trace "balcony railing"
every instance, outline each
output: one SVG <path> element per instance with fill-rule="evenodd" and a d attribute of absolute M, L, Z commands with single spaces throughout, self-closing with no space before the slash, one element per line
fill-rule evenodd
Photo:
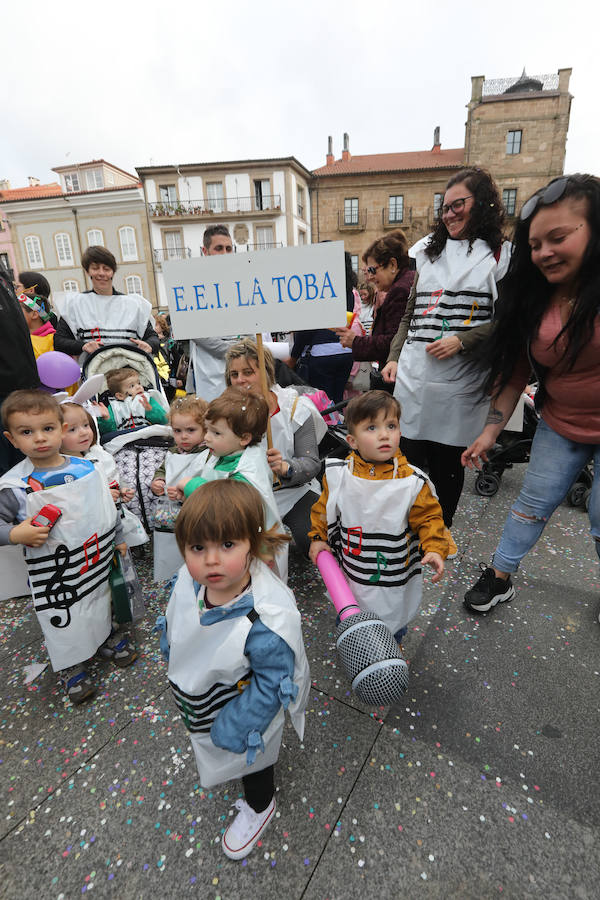
<path fill-rule="evenodd" d="M 410 214 L 404 207 L 401 209 L 397 207 L 392 209 L 389 206 L 382 208 L 382 223 L 384 228 L 391 228 L 402 227 L 410 217 Z"/>
<path fill-rule="evenodd" d="M 205 200 L 183 200 L 164 202 L 148 203 L 149 214 L 153 217 L 203 216 L 232 215 L 241 215 L 277 211 L 281 211 L 281 194 L 263 195 L 261 199 L 255 196 L 221 198 Z"/>
<path fill-rule="evenodd" d="M 283 242 L 258 242 L 254 243 L 248 243 L 247 246 L 248 251 L 261 250 L 279 248 L 284 247 Z"/>
<path fill-rule="evenodd" d="M 339 210 L 337 214 L 338 226 L 338 231 L 362 231 L 366 229 L 367 219 L 367 210 L 358 210 L 355 212 L 350 212 L 343 210 Z"/>
<path fill-rule="evenodd" d="M 156 263 L 161 263 L 170 260 L 190 258 L 192 254 L 190 247 L 177 247 L 165 249 L 162 248 L 153 250 L 154 259 Z"/>

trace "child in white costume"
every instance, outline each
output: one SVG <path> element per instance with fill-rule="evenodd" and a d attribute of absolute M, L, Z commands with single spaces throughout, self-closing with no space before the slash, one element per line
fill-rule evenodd
<path fill-rule="evenodd" d="M 169 679 L 175 699 L 192 742 L 202 785 L 207 788 L 241 776 L 246 799 L 235 802 L 239 813 L 223 835 L 222 848 L 229 858 L 242 858 L 248 854 L 275 814 L 273 767 L 279 753 L 286 708 L 301 740 L 304 727 L 304 708 L 311 682 L 301 632 L 300 618 L 293 595 L 260 559 L 288 538 L 273 529 L 265 529 L 261 497 L 251 485 L 231 479 L 204 484 L 187 499 L 177 520 L 176 537 L 186 563 L 180 570 L 162 625 L 161 646 L 169 655 Z"/>
<path fill-rule="evenodd" d="M 211 451 L 198 477 L 182 479 L 177 485 L 180 498 L 187 497 L 196 489 L 207 481 L 229 478 L 246 481 L 252 484 L 262 496 L 267 529 L 276 526 L 282 532 L 283 528 L 273 493 L 273 481 L 265 450 L 260 443 L 267 429 L 268 417 L 268 406 L 263 397 L 243 392 L 235 388 L 229 388 L 209 404 L 205 418 L 205 444 Z M 275 559 L 275 569 L 281 579 L 287 582 L 288 548 L 287 543 L 278 550 Z"/>
<path fill-rule="evenodd" d="M 129 366 L 110 370 L 106 374 L 107 387 L 111 395 L 107 407 L 100 403 L 101 416 L 98 421 L 99 429 L 103 435 L 117 430 L 134 428 L 150 424 L 166 425 L 168 421 L 168 406 L 165 398 L 156 390 L 145 391 L 138 372 Z"/>
<path fill-rule="evenodd" d="M 35 611 L 42 628 L 53 671 L 59 671 L 67 695 L 75 703 L 81 702 L 96 691 L 82 663 L 97 651 L 120 666 L 129 665 L 138 654 L 127 638 L 111 634 L 111 605 L 108 578 L 115 542 L 122 553 L 126 551 L 115 506 L 106 483 L 91 461 L 61 454 L 60 449 L 65 427 L 60 406 L 53 397 L 41 391 L 16 391 L 7 398 L 3 407 L 5 437 L 27 456 L 0 479 L 0 544 L 23 544 Z"/>
<path fill-rule="evenodd" d="M 377 614 L 399 642 L 406 631 L 406 626 L 416 613 L 422 598 L 422 565 L 427 564 L 435 568 L 434 583 L 442 577 L 448 544 L 440 505 L 428 479 L 419 469 L 409 465 L 399 449 L 400 431 L 399 426 L 400 406 L 387 392 L 374 390 L 352 399 L 345 410 L 349 444 L 354 452 L 345 460 L 328 460 L 320 500 L 313 506 L 310 557 L 314 564 L 322 549 L 334 553 L 361 610 Z"/>

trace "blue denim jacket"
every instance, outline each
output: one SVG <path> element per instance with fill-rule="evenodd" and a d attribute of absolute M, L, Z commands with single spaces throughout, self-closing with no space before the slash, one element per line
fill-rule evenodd
<path fill-rule="evenodd" d="M 281 707 L 285 709 L 297 694 L 298 688 L 293 682 L 295 661 L 293 651 L 284 640 L 267 627 L 257 618 L 252 624 L 245 643 L 244 651 L 252 670 L 251 680 L 247 687 L 220 710 L 211 727 L 211 737 L 215 745 L 234 753 L 247 753 L 248 766 L 253 763 L 259 750 L 265 750 L 262 736 Z M 232 619 L 248 615 L 255 607 L 251 587 L 233 606 L 217 607 L 203 611 L 200 621 L 203 626 L 209 626 L 226 618 Z M 155 630 L 161 632 L 161 651 L 169 653 L 162 615 Z M 194 581 L 194 589 L 197 594 L 201 586 Z"/>

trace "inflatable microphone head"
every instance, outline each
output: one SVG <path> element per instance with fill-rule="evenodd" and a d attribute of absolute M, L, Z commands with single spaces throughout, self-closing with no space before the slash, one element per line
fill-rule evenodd
<path fill-rule="evenodd" d="M 356 695 L 365 703 L 371 705 L 389 705 L 399 700 L 406 691 L 408 684 L 408 667 L 388 627 L 373 613 L 361 612 L 349 587 L 332 554 L 323 550 L 317 557 L 317 564 L 340 619 L 336 634 L 336 645 L 340 661 Z"/>

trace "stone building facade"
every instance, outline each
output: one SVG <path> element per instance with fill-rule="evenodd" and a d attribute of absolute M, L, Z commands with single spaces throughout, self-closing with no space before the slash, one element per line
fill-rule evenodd
<path fill-rule="evenodd" d="M 363 252 L 373 240 L 394 228 L 403 228 L 411 244 L 428 233 L 436 220 L 445 185 L 451 175 L 465 165 L 482 166 L 491 171 L 502 193 L 510 228 L 524 200 L 553 177 L 563 172 L 571 99 L 568 89 L 571 69 L 562 69 L 555 75 L 530 77 L 523 73 L 520 78 L 486 80 L 484 76 L 473 76 L 466 126 L 465 147 L 442 150 L 439 129 L 435 128 L 432 149 L 423 151 L 352 156 L 346 133 L 341 158 L 335 161 L 330 137 L 326 165 L 314 171 L 311 189 L 313 241 L 343 240 L 356 268 Z"/>

